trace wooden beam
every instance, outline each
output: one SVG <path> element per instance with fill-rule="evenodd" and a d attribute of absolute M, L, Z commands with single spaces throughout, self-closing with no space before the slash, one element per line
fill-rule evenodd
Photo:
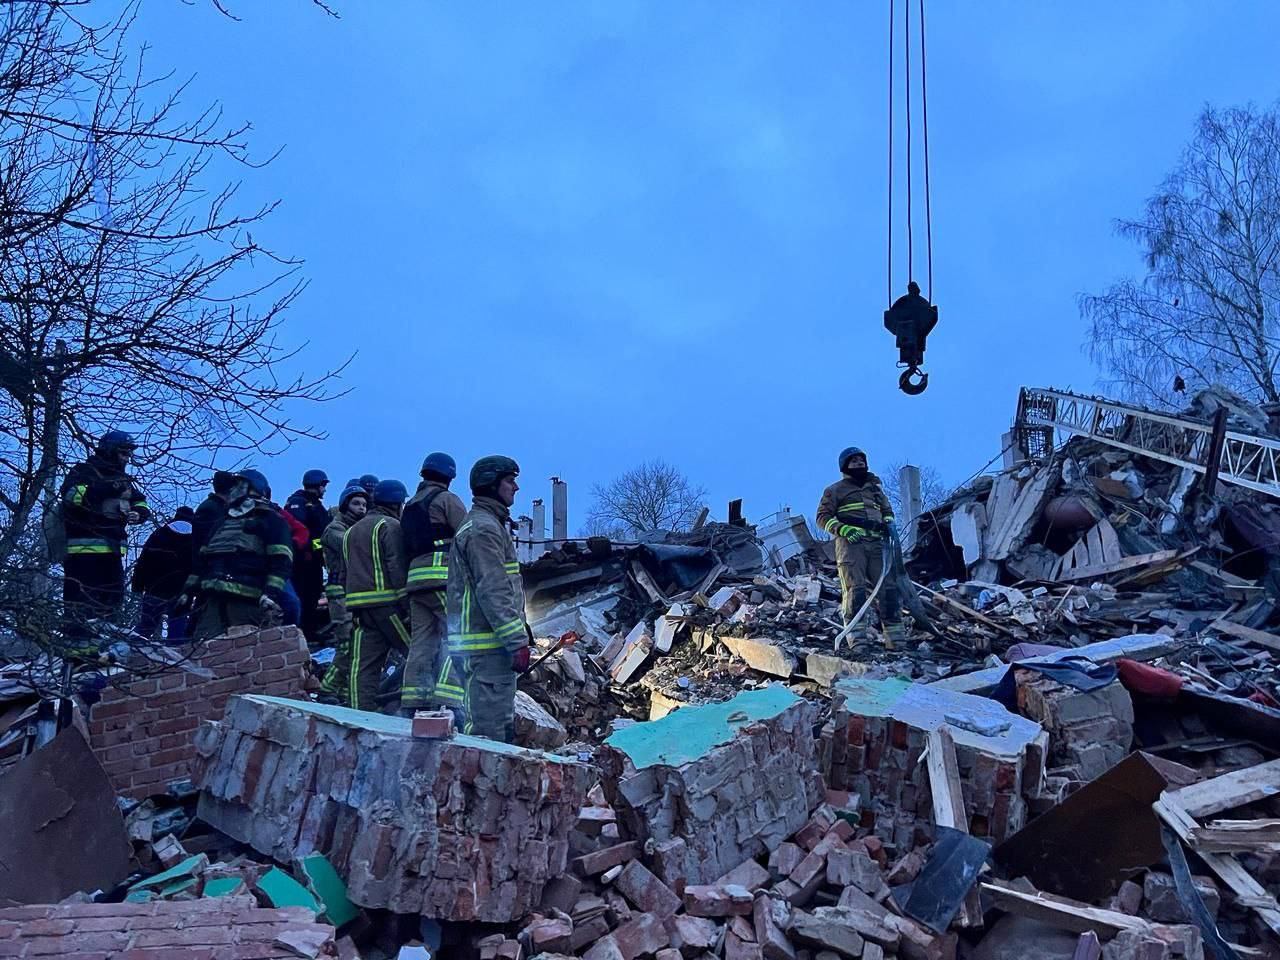
<path fill-rule="evenodd" d="M 980 623 L 998 632 L 1015 640 L 1021 639 L 1009 629 L 973 609 L 923 585 L 916 583 L 917 588 L 921 590 L 940 601 L 949 609 L 961 615 Z"/>
<path fill-rule="evenodd" d="M 1028 893 L 992 882 L 981 882 L 981 891 L 989 897 L 996 908 L 1043 922 L 1058 928 L 1078 933 L 1093 932 L 1101 939 L 1109 940 L 1122 930 L 1149 931 L 1151 926 L 1147 921 L 1118 912 L 1090 906 L 1040 892 Z"/>
<path fill-rule="evenodd" d="M 1217 820 L 1196 828 L 1193 832 L 1193 847 L 1198 852 L 1205 851 L 1223 853 L 1280 852 L 1280 819 L 1260 819 L 1256 820 Z"/>
<path fill-rule="evenodd" d="M 968 820 L 963 801 L 963 789 L 958 767 L 955 743 L 945 724 L 927 735 L 927 767 L 933 804 L 934 821 L 937 826 L 946 827 L 969 833 Z M 960 927 L 980 927 L 984 924 L 979 894 L 975 888 L 968 893 L 958 916 Z"/>
<path fill-rule="evenodd" d="M 1203 817 L 1280 794 L 1280 760 L 1275 760 L 1232 772 L 1173 791 L 1170 797 L 1192 817 Z"/>
<path fill-rule="evenodd" d="M 1209 628 L 1219 632 L 1274 651 L 1280 651 L 1280 637 L 1273 634 L 1220 618 L 1209 623 Z"/>
<path fill-rule="evenodd" d="M 1178 556 L 1178 551 L 1170 549 L 1125 558 L 1111 563 L 1097 564 L 1064 572 L 1059 577 L 1060 581 L 1084 580 L 1108 576 L 1136 568 L 1162 564 Z"/>
<path fill-rule="evenodd" d="M 1202 851 L 1195 847 L 1194 838 L 1198 824 L 1176 800 L 1177 791 L 1173 792 L 1166 791 L 1153 806 L 1156 813 L 1205 863 L 1238 897 L 1249 898 L 1252 907 L 1267 926 L 1276 934 L 1280 934 L 1280 905 L 1234 857 L 1228 854 Z"/>

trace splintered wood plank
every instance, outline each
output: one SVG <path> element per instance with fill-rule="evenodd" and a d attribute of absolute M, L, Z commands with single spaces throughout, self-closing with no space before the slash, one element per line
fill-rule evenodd
<path fill-rule="evenodd" d="M 1119 542 L 1115 529 L 1107 519 L 1103 518 L 1097 525 L 1103 552 L 1103 562 L 1115 562 L 1123 559 L 1123 550 Z"/>
<path fill-rule="evenodd" d="M 1171 798 L 1192 817 L 1203 817 L 1260 800 L 1280 793 L 1280 759 L 1241 769 L 1173 791 Z"/>
<path fill-rule="evenodd" d="M 1170 549 L 1125 558 L 1111 563 L 1091 565 L 1073 570 L 1062 575 L 1059 579 L 1069 581 L 1102 577 L 1138 568 L 1163 564 L 1177 556 L 1179 551 Z"/>

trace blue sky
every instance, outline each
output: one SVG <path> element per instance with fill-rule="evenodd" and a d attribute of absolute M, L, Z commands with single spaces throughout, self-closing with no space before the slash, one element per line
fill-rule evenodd
<path fill-rule="evenodd" d="M 228 118 L 251 120 L 259 154 L 285 149 L 266 170 L 244 172 L 244 200 L 281 197 L 282 207 L 254 236 L 304 261 L 310 286 L 284 325 L 311 370 L 359 350 L 343 379 L 348 397 L 297 415 L 329 430 L 326 443 L 303 442 L 263 466 L 282 498 L 307 467 L 322 466 L 336 482 L 367 470 L 411 482 L 426 451 L 451 451 L 464 472 L 478 455 L 506 452 L 523 465 L 519 512 L 559 474 L 570 482 L 571 528 L 581 524 L 591 485 L 651 457 L 667 458 L 708 489 L 714 516 L 735 496 L 756 519 L 786 504 L 811 513 L 841 447 L 860 444 L 876 466 L 908 458 L 959 482 L 996 455 L 1022 383 L 1091 389 L 1097 376 L 1084 352 L 1076 298 L 1142 266 L 1136 251 L 1113 235 L 1113 219 L 1134 214 L 1174 162 L 1203 104 L 1272 103 L 1280 94 L 1273 39 L 1280 34 L 1280 5 L 1262 0 L 1221 5 L 1186 2 L 934 2 L 928 7 L 935 292 L 942 319 L 928 346 L 929 390 L 915 399 L 897 392 L 894 342 L 885 331 L 886 3 L 674 2 L 527 3 L 336 0 L 342 19 L 327 18 L 304 0 L 233 0 L 237 23 L 198 3 L 148 2 L 138 27 L 152 67 L 194 77 L 186 103 L 221 99 Z"/>

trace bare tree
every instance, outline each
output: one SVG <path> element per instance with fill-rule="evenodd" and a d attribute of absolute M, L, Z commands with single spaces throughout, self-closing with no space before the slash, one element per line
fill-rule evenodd
<path fill-rule="evenodd" d="M 619 539 L 654 530 L 682 531 L 690 527 L 703 506 L 707 491 L 701 487 L 696 487 L 676 468 L 659 458 L 633 468 L 607 484 L 593 486 L 594 500 L 588 512 L 586 530 L 590 535 L 601 535 Z"/>
<path fill-rule="evenodd" d="M 943 479 L 939 471 L 931 466 L 919 466 L 921 485 L 921 510 L 929 510 L 943 503 L 953 490 Z M 907 461 L 900 460 L 889 465 L 884 473 L 879 474 L 883 488 L 895 511 L 896 516 L 902 509 L 901 494 L 900 473 L 903 466 L 907 465 Z"/>
<path fill-rule="evenodd" d="M 76 0 L 11 0 L 0 23 L 0 565 L 0 607 L 0 626 L 31 641 L 55 640 L 54 611 L 21 610 L 48 559 L 40 555 L 33 522 L 54 491 L 56 478 L 90 441 L 112 427 L 130 429 L 142 442 L 139 472 L 150 495 L 204 486 L 215 456 L 269 456 L 299 437 L 323 435 L 293 420 L 297 401 L 326 400 L 331 372 L 309 377 L 293 367 L 297 349 L 279 340 L 281 320 L 302 290 L 297 261 L 271 251 L 252 234 L 276 204 L 240 208 L 226 169 L 260 166 L 247 147 L 247 124 L 226 125 L 217 104 L 191 114 L 179 104 L 186 86 L 150 74 L 131 36 L 137 3 L 102 23 L 86 22 L 87 6 Z"/>
<path fill-rule="evenodd" d="M 1091 322 L 1087 350 L 1104 369 L 1108 383 L 1139 402 L 1169 405 L 1175 403 L 1175 385 L 1192 391 L 1218 382 L 1255 401 L 1280 401 L 1275 375 L 1280 352 L 1277 316 L 1280 294 L 1280 112 L 1249 107 L 1221 110 L 1206 108 L 1178 164 L 1148 203 L 1141 219 L 1119 221 L 1118 232 L 1139 244 L 1147 264 L 1144 278 L 1123 280 L 1099 295 L 1080 298 L 1082 313 Z"/>

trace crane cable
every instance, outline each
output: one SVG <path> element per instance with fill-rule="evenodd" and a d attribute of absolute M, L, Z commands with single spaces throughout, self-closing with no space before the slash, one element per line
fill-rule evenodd
<path fill-rule="evenodd" d="M 912 89 L 910 0 L 903 0 L 904 91 L 906 128 L 905 143 L 906 177 L 906 210 L 908 281 L 914 278 L 914 228 Z M 932 242 L 930 166 L 927 99 L 927 69 L 924 0 L 918 0 L 921 108 L 921 128 L 923 155 L 924 203 L 926 237 L 928 301 L 932 302 Z M 889 302 L 893 303 L 893 242 L 894 222 L 893 211 L 894 189 L 895 28 L 896 0 L 889 0 L 888 117 L 888 222 L 887 265 Z"/>

